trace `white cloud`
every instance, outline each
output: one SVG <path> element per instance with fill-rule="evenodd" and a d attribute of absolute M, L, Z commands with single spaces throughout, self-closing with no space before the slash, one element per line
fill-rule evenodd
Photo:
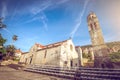
<path fill-rule="evenodd" d="M 43 3 L 36 6 L 37 7 L 33 6 L 35 7 L 30 7 L 30 12 L 34 15 L 38 14 L 38 13 L 42 12 L 50 6 L 52 5 L 51 1 L 45 1 L 47 2 L 43 2 Z"/>
<path fill-rule="evenodd" d="M 39 12 L 41 13 L 38 15 L 34 15 L 34 17 L 33 17 L 29 20 L 24 23 L 29 23 L 35 21 L 39 21 L 43 23 L 43 26 L 46 31 L 48 30 L 47 23 L 48 20 L 46 16 L 43 12 Z"/>
<path fill-rule="evenodd" d="M 13 35 L 12 32 L 11 32 L 7 29 L 5 28 L 1 28 L 4 30 L 10 34 L 8 35 Z"/>
<path fill-rule="evenodd" d="M 61 0 L 56 3 L 58 4 L 62 4 L 70 0 Z"/>
<path fill-rule="evenodd" d="M 14 7 L 13 12 L 11 16 L 10 21 L 14 21 L 13 20 L 17 14 L 18 12 L 18 8 L 17 10 L 18 6 L 18 5 Z"/>
<path fill-rule="evenodd" d="M 118 41 L 120 41 L 120 31 L 118 30 L 114 31 L 112 31 L 105 34 L 104 36 L 105 42 Z"/>
<path fill-rule="evenodd" d="M 7 14 L 7 8 L 6 3 L 3 2 L 2 5 L 2 10 L 1 17 L 4 17 L 5 18 Z"/>
<path fill-rule="evenodd" d="M 105 39 L 106 43 L 108 41 L 113 41 L 120 40 L 120 0 L 114 0 L 116 1 L 112 0 L 99 0 L 95 2 L 96 5 L 95 10 L 96 8 L 98 13 L 100 16 L 100 20 L 101 18 L 100 22 L 103 24 L 100 24 L 103 29 L 103 31 L 105 35 Z"/>
<path fill-rule="evenodd" d="M 33 17 L 33 18 L 25 22 L 25 23 L 29 23 L 40 19 L 39 17 Z"/>
<path fill-rule="evenodd" d="M 23 36 L 18 36 L 19 37 L 19 40 L 14 43 L 16 45 L 17 48 L 21 48 L 22 51 L 29 51 L 29 49 L 31 48 L 31 46 L 33 46 L 36 43 L 36 41 L 39 37 L 38 36 L 33 36 L 32 38 L 28 36 L 26 37 L 24 35 Z M 23 34 L 23 33 L 22 33 Z M 24 43 L 23 43 L 24 42 Z"/>
<path fill-rule="evenodd" d="M 31 20 L 27 21 L 28 22 L 26 23 L 31 22 L 38 20 L 42 22 L 43 24 L 44 29 L 47 30 L 48 30 L 47 24 L 47 20 L 48 20 L 45 14 L 44 15 L 44 10 L 45 10 L 52 5 L 51 1 L 44 1 L 44 2 L 40 4 L 35 7 L 35 6 L 31 8 L 30 9 L 31 14 L 32 12 L 33 18 Z M 39 16 L 38 17 L 38 15 L 39 15 Z"/>
<path fill-rule="evenodd" d="M 30 7 L 30 12 L 32 13 L 33 17 L 31 20 L 27 21 L 27 23 L 30 22 L 37 20 L 40 20 L 43 24 L 45 26 L 42 26 L 46 29 L 44 30 L 48 30 L 47 23 L 48 20 L 45 14 L 44 15 L 44 11 L 48 8 L 53 7 L 51 6 L 58 7 L 56 6 L 64 3 L 68 1 L 69 0 L 65 0 L 55 1 L 55 3 L 54 3 L 50 0 L 46 0 L 48 1 L 43 1 L 45 2 L 38 4 L 40 5 Z M 55 5 L 56 4 L 58 5 Z M 40 16 L 37 16 L 38 15 Z"/>
<path fill-rule="evenodd" d="M 45 14 L 43 12 L 41 16 L 40 15 L 40 20 L 41 20 L 44 26 L 44 28 L 47 32 L 48 28 L 47 22 L 48 20 Z"/>
<path fill-rule="evenodd" d="M 47 24 L 45 20 L 42 21 L 44 26 L 45 30 L 48 30 Z"/>
<path fill-rule="evenodd" d="M 75 34 L 79 27 L 80 27 L 82 19 L 83 16 L 86 8 L 89 0 L 86 0 L 84 4 L 84 6 L 82 12 L 80 12 L 80 14 L 76 21 L 77 21 L 75 27 L 70 34 L 71 37 L 74 37 Z"/>
<path fill-rule="evenodd" d="M 91 44 L 91 39 L 87 39 L 89 40 L 81 40 L 77 43 L 80 44 L 82 45 L 80 46 L 87 45 Z"/>

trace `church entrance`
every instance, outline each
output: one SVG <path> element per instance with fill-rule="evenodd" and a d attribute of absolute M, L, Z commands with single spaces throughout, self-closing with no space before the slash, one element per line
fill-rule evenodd
<path fill-rule="evenodd" d="M 32 61 L 32 56 L 30 59 L 30 65 Z"/>
<path fill-rule="evenodd" d="M 33 63 L 32 62 L 33 54 L 30 58 L 29 64 Z"/>
<path fill-rule="evenodd" d="M 70 64 L 70 66 L 73 67 L 73 61 L 71 59 Z"/>

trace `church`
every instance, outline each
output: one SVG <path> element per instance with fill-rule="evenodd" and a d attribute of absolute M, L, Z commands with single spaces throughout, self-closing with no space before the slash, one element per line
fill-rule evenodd
<path fill-rule="evenodd" d="M 20 59 L 20 62 L 27 64 L 40 65 L 48 65 L 60 67 L 78 67 L 79 65 L 78 59 L 78 55 L 75 49 L 75 47 L 72 41 L 72 39 L 67 39 L 69 40 L 66 40 L 59 42 L 43 46 L 43 45 L 37 43 L 33 45 L 28 53 L 22 55 Z"/>
<path fill-rule="evenodd" d="M 120 42 L 115 42 L 105 43 L 104 40 L 101 28 L 97 17 L 95 13 L 93 12 L 91 12 L 87 17 L 88 29 L 91 39 L 92 44 L 91 45 L 81 46 L 75 46 L 70 37 L 70 39 L 55 43 L 54 43 L 47 45 L 42 45 L 37 43 L 32 46 L 29 52 L 22 54 L 19 62 L 22 63 L 36 65 L 50 65 L 60 67 L 67 67 L 69 68 L 74 67 L 85 66 L 100 67 L 108 65 L 109 66 L 108 64 L 110 64 L 109 61 L 109 57 L 108 55 L 113 52 L 118 52 L 120 49 Z"/>

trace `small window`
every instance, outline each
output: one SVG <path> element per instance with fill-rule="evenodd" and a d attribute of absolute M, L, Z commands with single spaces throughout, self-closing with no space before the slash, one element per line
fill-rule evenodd
<path fill-rule="evenodd" d="M 58 54 L 58 51 L 56 49 L 55 54 Z"/>
<path fill-rule="evenodd" d="M 70 45 L 70 50 L 73 51 L 73 47 L 74 46 Z"/>
<path fill-rule="evenodd" d="M 97 29 L 97 25 L 98 24 L 94 23 L 95 29 Z"/>
<path fill-rule="evenodd" d="M 92 14 L 91 18 L 93 19 L 94 17 Z"/>
<path fill-rule="evenodd" d="M 47 49 L 45 52 L 44 58 L 46 58 L 47 53 Z"/>
<path fill-rule="evenodd" d="M 70 66 L 73 67 L 73 61 L 71 59 L 70 64 Z"/>
<path fill-rule="evenodd" d="M 65 61 L 64 64 L 67 64 L 69 62 Z"/>
<path fill-rule="evenodd" d="M 91 30 L 93 30 L 93 25 L 91 23 L 90 26 Z"/>

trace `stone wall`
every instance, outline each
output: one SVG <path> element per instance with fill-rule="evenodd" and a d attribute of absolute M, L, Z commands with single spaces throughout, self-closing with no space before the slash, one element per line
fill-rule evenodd
<path fill-rule="evenodd" d="M 19 61 L 21 63 L 26 63 L 26 60 L 29 56 L 29 52 L 25 52 L 27 53 L 22 54 Z"/>
<path fill-rule="evenodd" d="M 84 66 L 83 61 L 83 55 L 82 50 L 80 46 L 76 46 L 76 50 L 78 54 L 78 62 L 79 66 Z"/>
<path fill-rule="evenodd" d="M 75 47 L 71 39 L 68 40 L 52 44 L 46 46 L 42 49 L 36 50 L 37 49 L 35 45 L 32 46 L 29 53 L 28 54 L 22 55 L 20 62 L 23 62 L 27 64 L 31 64 L 35 65 L 33 64 L 44 65 L 51 65 L 61 67 L 70 67 L 68 68 L 72 67 L 79 66 L 78 61 L 78 55 L 75 49 Z"/>
<path fill-rule="evenodd" d="M 78 67 L 79 66 L 78 59 L 78 54 L 75 49 L 75 47 L 72 41 L 73 40 L 69 40 L 65 43 L 63 43 L 63 45 L 61 47 L 61 51 L 60 56 L 61 54 L 60 60 L 60 64 L 62 67 Z M 63 65 L 64 66 L 62 66 L 62 65 Z"/>
<path fill-rule="evenodd" d="M 81 46 L 81 48 L 83 52 L 83 53 L 87 51 L 88 55 L 90 51 L 90 48 L 95 48 L 93 50 L 94 58 L 95 58 L 94 62 L 94 66 L 97 67 L 97 66 L 100 67 L 111 67 L 112 65 L 113 64 L 109 61 L 109 57 L 108 57 L 110 53 L 117 52 L 118 52 L 119 49 L 120 51 L 120 42 L 118 41 L 114 42 L 109 42 L 104 44 L 106 45 L 101 45 L 93 47 L 94 46 L 90 45 Z"/>
<path fill-rule="evenodd" d="M 59 66 L 60 60 L 59 56 L 60 56 L 59 52 L 60 54 L 60 46 L 58 46 L 56 47 L 50 48 L 42 50 L 40 50 L 34 53 L 33 58 L 31 59 L 33 59 L 31 64 L 35 64 L 46 65 L 54 65 Z"/>

